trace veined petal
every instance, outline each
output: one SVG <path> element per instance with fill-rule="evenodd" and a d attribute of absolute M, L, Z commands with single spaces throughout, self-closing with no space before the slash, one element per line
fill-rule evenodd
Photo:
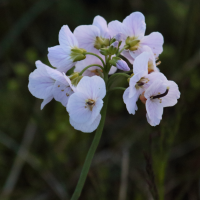
<path fill-rule="evenodd" d="M 132 52 L 128 50 L 124 50 L 121 54 L 126 58 L 128 59 L 131 64 L 133 64 L 134 60 L 135 59 L 131 56 L 130 52 Z"/>
<path fill-rule="evenodd" d="M 166 85 L 169 89 L 169 90 L 166 96 L 162 97 L 162 106 L 165 107 L 169 107 L 173 106 L 177 103 L 177 99 L 181 98 L 180 97 L 180 94 L 178 86 L 174 81 L 168 81 L 165 83 Z"/>
<path fill-rule="evenodd" d="M 67 54 L 60 45 L 58 45 L 50 48 L 48 48 L 49 53 L 48 54 L 49 63 L 50 62 L 52 66 L 56 67 L 59 71 L 64 72 L 65 72 L 65 73 L 75 65 L 72 60 L 70 56 L 70 50 Z"/>
<path fill-rule="evenodd" d="M 96 38 L 96 37 L 100 37 L 100 32 L 99 28 L 93 25 L 80 25 L 82 26 L 78 26 L 74 31 L 74 34 L 78 41 L 79 45 L 79 47 L 86 49 L 88 52 L 97 53 L 95 54 L 100 54 L 99 51 L 94 46 Z"/>
<path fill-rule="evenodd" d="M 162 94 L 166 91 L 166 85 L 162 83 L 164 82 L 161 80 L 155 80 L 146 90 L 144 94 L 145 98 L 148 99 L 152 96 L 158 95 L 159 93 Z M 155 71 L 154 73 L 156 73 Z"/>
<path fill-rule="evenodd" d="M 97 98 L 103 99 L 106 94 L 106 89 L 104 80 L 100 77 L 98 76 L 88 77 L 84 76 L 80 81 L 77 86 L 77 91 L 81 93 L 84 93 L 88 99 L 92 99 L 94 100 L 99 99 Z"/>
<path fill-rule="evenodd" d="M 67 84 L 64 84 L 58 81 L 56 81 L 53 88 L 53 95 L 55 100 L 61 102 L 63 106 L 65 106 L 66 108 L 68 101 L 68 100 L 70 96 L 70 95 L 74 93 L 69 84 L 65 83 Z"/>
<path fill-rule="evenodd" d="M 98 15 L 98 16 L 95 17 L 93 21 L 93 25 L 94 25 L 100 29 L 100 35 L 104 38 L 108 38 L 110 37 L 109 32 L 107 25 L 107 24 L 106 20 L 102 17 Z"/>
<path fill-rule="evenodd" d="M 145 103 L 147 112 L 149 118 L 148 123 L 149 121 L 151 125 L 154 126 L 155 126 L 159 124 L 161 119 L 162 119 L 163 109 L 163 107 L 158 99 L 153 100 L 147 99 L 146 104 Z"/>
<path fill-rule="evenodd" d="M 135 95 L 133 97 L 129 98 L 130 87 L 128 87 L 125 91 L 123 95 L 123 100 L 126 105 L 127 111 L 128 109 L 129 114 L 133 114 L 134 116 L 135 112 L 138 108 L 136 103 L 139 97 L 139 93 L 136 91 Z"/>
<path fill-rule="evenodd" d="M 29 78 L 29 82 L 28 86 L 29 90 L 33 96 L 34 96 L 41 99 L 45 99 L 51 96 L 52 94 L 52 92 L 53 86 L 55 82 L 54 78 L 53 80 L 48 73 L 48 71 L 54 70 L 53 69 L 45 65 L 40 61 L 36 61 L 37 70 L 36 68 L 31 74 L 30 72 Z"/>
<path fill-rule="evenodd" d="M 79 130 L 86 133 L 90 133 L 97 129 L 97 128 L 99 124 L 101 119 L 101 115 L 99 114 L 93 122 L 92 124 L 84 123 L 78 123 L 75 121 L 73 121 L 70 117 L 70 124 L 77 130 Z"/>
<path fill-rule="evenodd" d="M 65 25 L 61 27 L 59 34 L 59 42 L 63 49 L 63 50 L 68 52 L 69 50 L 70 49 L 74 47 L 78 47 L 78 42 L 76 38 L 69 28 L 68 25 Z"/>
<path fill-rule="evenodd" d="M 147 72 L 145 73 L 148 74 L 148 63 L 150 56 L 151 55 L 147 52 L 143 52 L 143 53 L 136 57 L 136 58 L 133 63 L 133 70 L 134 74 L 136 74 L 142 71 L 143 71 Z"/>
<path fill-rule="evenodd" d="M 151 48 L 153 53 L 154 53 L 155 57 L 158 57 L 160 53 L 161 54 L 163 50 L 163 47 L 164 39 L 161 33 L 157 32 L 154 32 L 150 34 L 151 35 L 145 36 L 143 37 L 140 44 L 142 45 L 146 45 L 150 47 Z"/>
<path fill-rule="evenodd" d="M 127 35 L 128 30 L 126 26 L 117 20 L 113 20 L 115 21 L 111 21 L 108 25 L 108 28 L 110 32 L 112 38 L 113 37 L 117 35 L 117 34 L 121 33 L 125 35 Z M 126 39 L 125 37 L 124 39 Z"/>
<path fill-rule="evenodd" d="M 145 19 L 143 14 L 140 12 L 134 12 L 128 16 L 123 20 L 123 24 L 128 28 L 129 32 L 129 36 L 136 36 L 143 37 L 145 33 L 146 27 Z"/>

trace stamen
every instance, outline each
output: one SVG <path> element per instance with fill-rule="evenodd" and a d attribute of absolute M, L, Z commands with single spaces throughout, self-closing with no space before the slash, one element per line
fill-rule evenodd
<path fill-rule="evenodd" d="M 95 101 L 91 99 L 88 99 L 86 102 L 86 107 L 85 108 L 89 107 L 90 111 L 92 111 L 92 110 L 95 105 Z"/>
<path fill-rule="evenodd" d="M 168 87 L 165 92 L 163 94 L 155 95 L 157 96 L 152 96 L 149 98 L 154 99 L 163 97 L 167 95 L 169 91 Z"/>

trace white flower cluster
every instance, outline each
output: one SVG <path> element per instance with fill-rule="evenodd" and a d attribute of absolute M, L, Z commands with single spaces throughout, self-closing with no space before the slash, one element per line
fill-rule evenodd
<path fill-rule="evenodd" d="M 36 69 L 30 74 L 28 88 L 32 95 L 43 100 L 41 105 L 41 109 L 54 98 L 57 101 L 61 102 L 66 108 L 70 117 L 70 123 L 74 128 L 83 132 L 92 132 L 97 128 L 101 120 L 101 116 L 100 112 L 103 106 L 103 99 L 107 94 L 110 89 L 111 84 L 117 70 L 127 71 L 123 74 L 128 77 L 129 86 L 125 91 L 123 95 L 123 99 L 129 113 L 134 115 L 137 108 L 136 102 L 139 98 L 145 104 L 147 112 L 147 120 L 151 126 L 155 126 L 159 124 L 162 117 L 164 107 L 174 106 L 180 96 L 180 92 L 176 83 L 168 80 L 160 71 L 156 66 L 159 64 L 158 57 L 163 51 L 163 36 L 158 32 L 154 32 L 149 35 L 145 36 L 146 25 L 144 15 L 139 12 L 135 12 L 127 16 L 122 22 L 116 21 L 111 21 L 108 25 L 104 18 L 100 16 L 95 17 L 92 25 L 82 25 L 77 27 L 72 33 L 67 25 L 64 25 L 59 32 L 59 45 L 49 48 L 48 58 L 50 63 L 54 68 L 49 67 L 40 61 L 36 61 Z M 74 71 L 69 77 L 65 73 L 75 66 Z M 133 70 L 129 68 L 128 64 L 133 66 Z M 129 71 L 131 75 L 128 75 Z"/>

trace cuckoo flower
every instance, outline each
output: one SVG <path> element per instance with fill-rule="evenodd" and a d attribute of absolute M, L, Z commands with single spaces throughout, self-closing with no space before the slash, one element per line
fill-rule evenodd
<path fill-rule="evenodd" d="M 84 49 L 78 48 L 78 42 L 73 33 L 72 33 L 67 25 L 63 25 L 59 33 L 59 41 L 60 45 L 48 48 L 49 53 L 48 54 L 48 58 L 52 66 L 56 67 L 59 71 L 64 72 L 66 72 L 74 66 L 77 60 L 78 61 L 83 60 L 85 57 L 84 53 L 86 52 Z"/>
<path fill-rule="evenodd" d="M 147 52 L 144 52 L 136 58 L 133 64 L 133 69 L 134 75 L 130 78 L 129 82 L 129 86 L 125 91 L 123 95 L 123 99 L 125 104 L 126 104 L 127 109 L 130 114 L 135 114 L 136 109 L 137 111 L 137 107 L 136 103 L 140 95 L 156 80 L 167 80 L 165 76 L 161 73 L 157 72 L 155 72 L 148 74 L 148 65 L 149 59 L 151 55 Z"/>
<path fill-rule="evenodd" d="M 134 12 L 128 16 L 124 19 L 122 23 L 116 20 L 109 23 L 108 26 L 110 33 L 112 37 L 120 33 L 124 35 L 125 35 L 125 39 L 122 44 L 124 45 L 124 49 L 125 49 L 122 53 L 132 64 L 134 59 L 135 58 L 144 51 L 143 46 L 146 45 L 150 47 L 155 57 L 158 57 L 160 53 L 162 53 L 163 49 L 162 46 L 164 41 L 163 38 L 162 34 L 158 32 L 154 32 L 147 36 L 144 36 L 146 28 L 146 26 L 145 19 L 143 14 L 139 12 Z M 132 57 L 130 57 L 129 52 L 133 52 Z"/>
<path fill-rule="evenodd" d="M 40 99 L 44 99 L 44 100 L 41 105 L 41 109 L 54 98 L 65 106 L 67 105 L 68 100 L 69 96 L 73 93 L 70 81 L 68 77 L 66 79 L 65 77 L 62 73 L 56 70 L 51 68 L 44 64 L 40 61 L 36 61 L 36 65 L 37 69 L 34 70 L 29 76 L 29 81 L 28 88 L 32 95 Z"/>
<path fill-rule="evenodd" d="M 104 80 L 98 76 L 89 77 L 85 76 L 84 76 L 77 85 L 75 93 L 70 96 L 67 106 L 67 110 L 69 113 L 70 118 L 70 122 L 73 127 L 78 130 L 80 130 L 83 132 L 91 132 L 95 130 L 98 126 L 101 118 L 100 110 L 101 111 L 103 104 L 103 100 L 102 100 L 106 94 L 106 89 Z"/>
<path fill-rule="evenodd" d="M 176 83 L 172 81 L 167 81 L 157 80 L 145 91 L 144 96 L 146 99 L 146 105 L 147 115 L 147 120 L 150 125 L 155 126 L 159 124 L 161 119 L 162 119 L 163 109 L 165 107 L 169 107 L 173 106 L 177 103 L 177 99 L 181 98 L 180 97 L 180 93 L 178 87 Z"/>
<path fill-rule="evenodd" d="M 98 55 L 100 54 L 99 49 L 109 46 L 110 40 L 110 35 L 108 29 L 106 20 L 102 17 L 100 16 L 96 16 L 93 21 L 93 24 L 91 25 L 83 25 L 79 26 L 74 30 L 74 34 L 77 39 L 79 43 L 80 47 L 85 49 L 89 52 L 90 52 L 94 53 Z"/>

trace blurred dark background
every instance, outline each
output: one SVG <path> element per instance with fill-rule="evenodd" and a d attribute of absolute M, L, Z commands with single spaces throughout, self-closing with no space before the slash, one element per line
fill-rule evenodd
<path fill-rule="evenodd" d="M 126 16 L 135 11 L 140 11 L 145 15 L 147 27 L 146 34 L 156 31 L 162 32 L 165 41 L 164 50 L 160 57 L 161 62 L 160 69 L 170 80 L 174 80 L 179 85 L 181 97 L 177 105 L 171 108 L 165 108 L 163 118 L 160 125 L 156 127 L 152 127 L 147 123 L 145 107 L 142 103 L 138 102 L 139 109 L 134 116 L 128 114 L 122 99 L 122 91 L 115 91 L 110 99 L 104 131 L 85 184 L 80 200 L 106 200 L 110 199 L 119 200 L 152 200 L 152 194 L 155 199 L 166 200 L 200 200 L 200 0 L 194 0 L 44 0 L 0 0 L 0 117 L 0 200 L 65 200 L 70 199 L 78 180 L 87 152 L 95 133 L 85 134 L 74 130 L 69 123 L 69 118 L 65 108 L 58 102 L 52 100 L 41 112 L 40 107 L 41 101 L 32 96 L 28 90 L 28 76 L 35 68 L 35 61 L 40 60 L 48 65 L 47 48 L 58 44 L 58 33 L 62 25 L 68 24 L 72 31 L 76 26 L 84 24 L 91 24 L 95 15 L 101 15 L 109 22 L 116 19 L 122 21 Z M 128 86 L 127 81 L 122 78 L 115 84 Z"/>

